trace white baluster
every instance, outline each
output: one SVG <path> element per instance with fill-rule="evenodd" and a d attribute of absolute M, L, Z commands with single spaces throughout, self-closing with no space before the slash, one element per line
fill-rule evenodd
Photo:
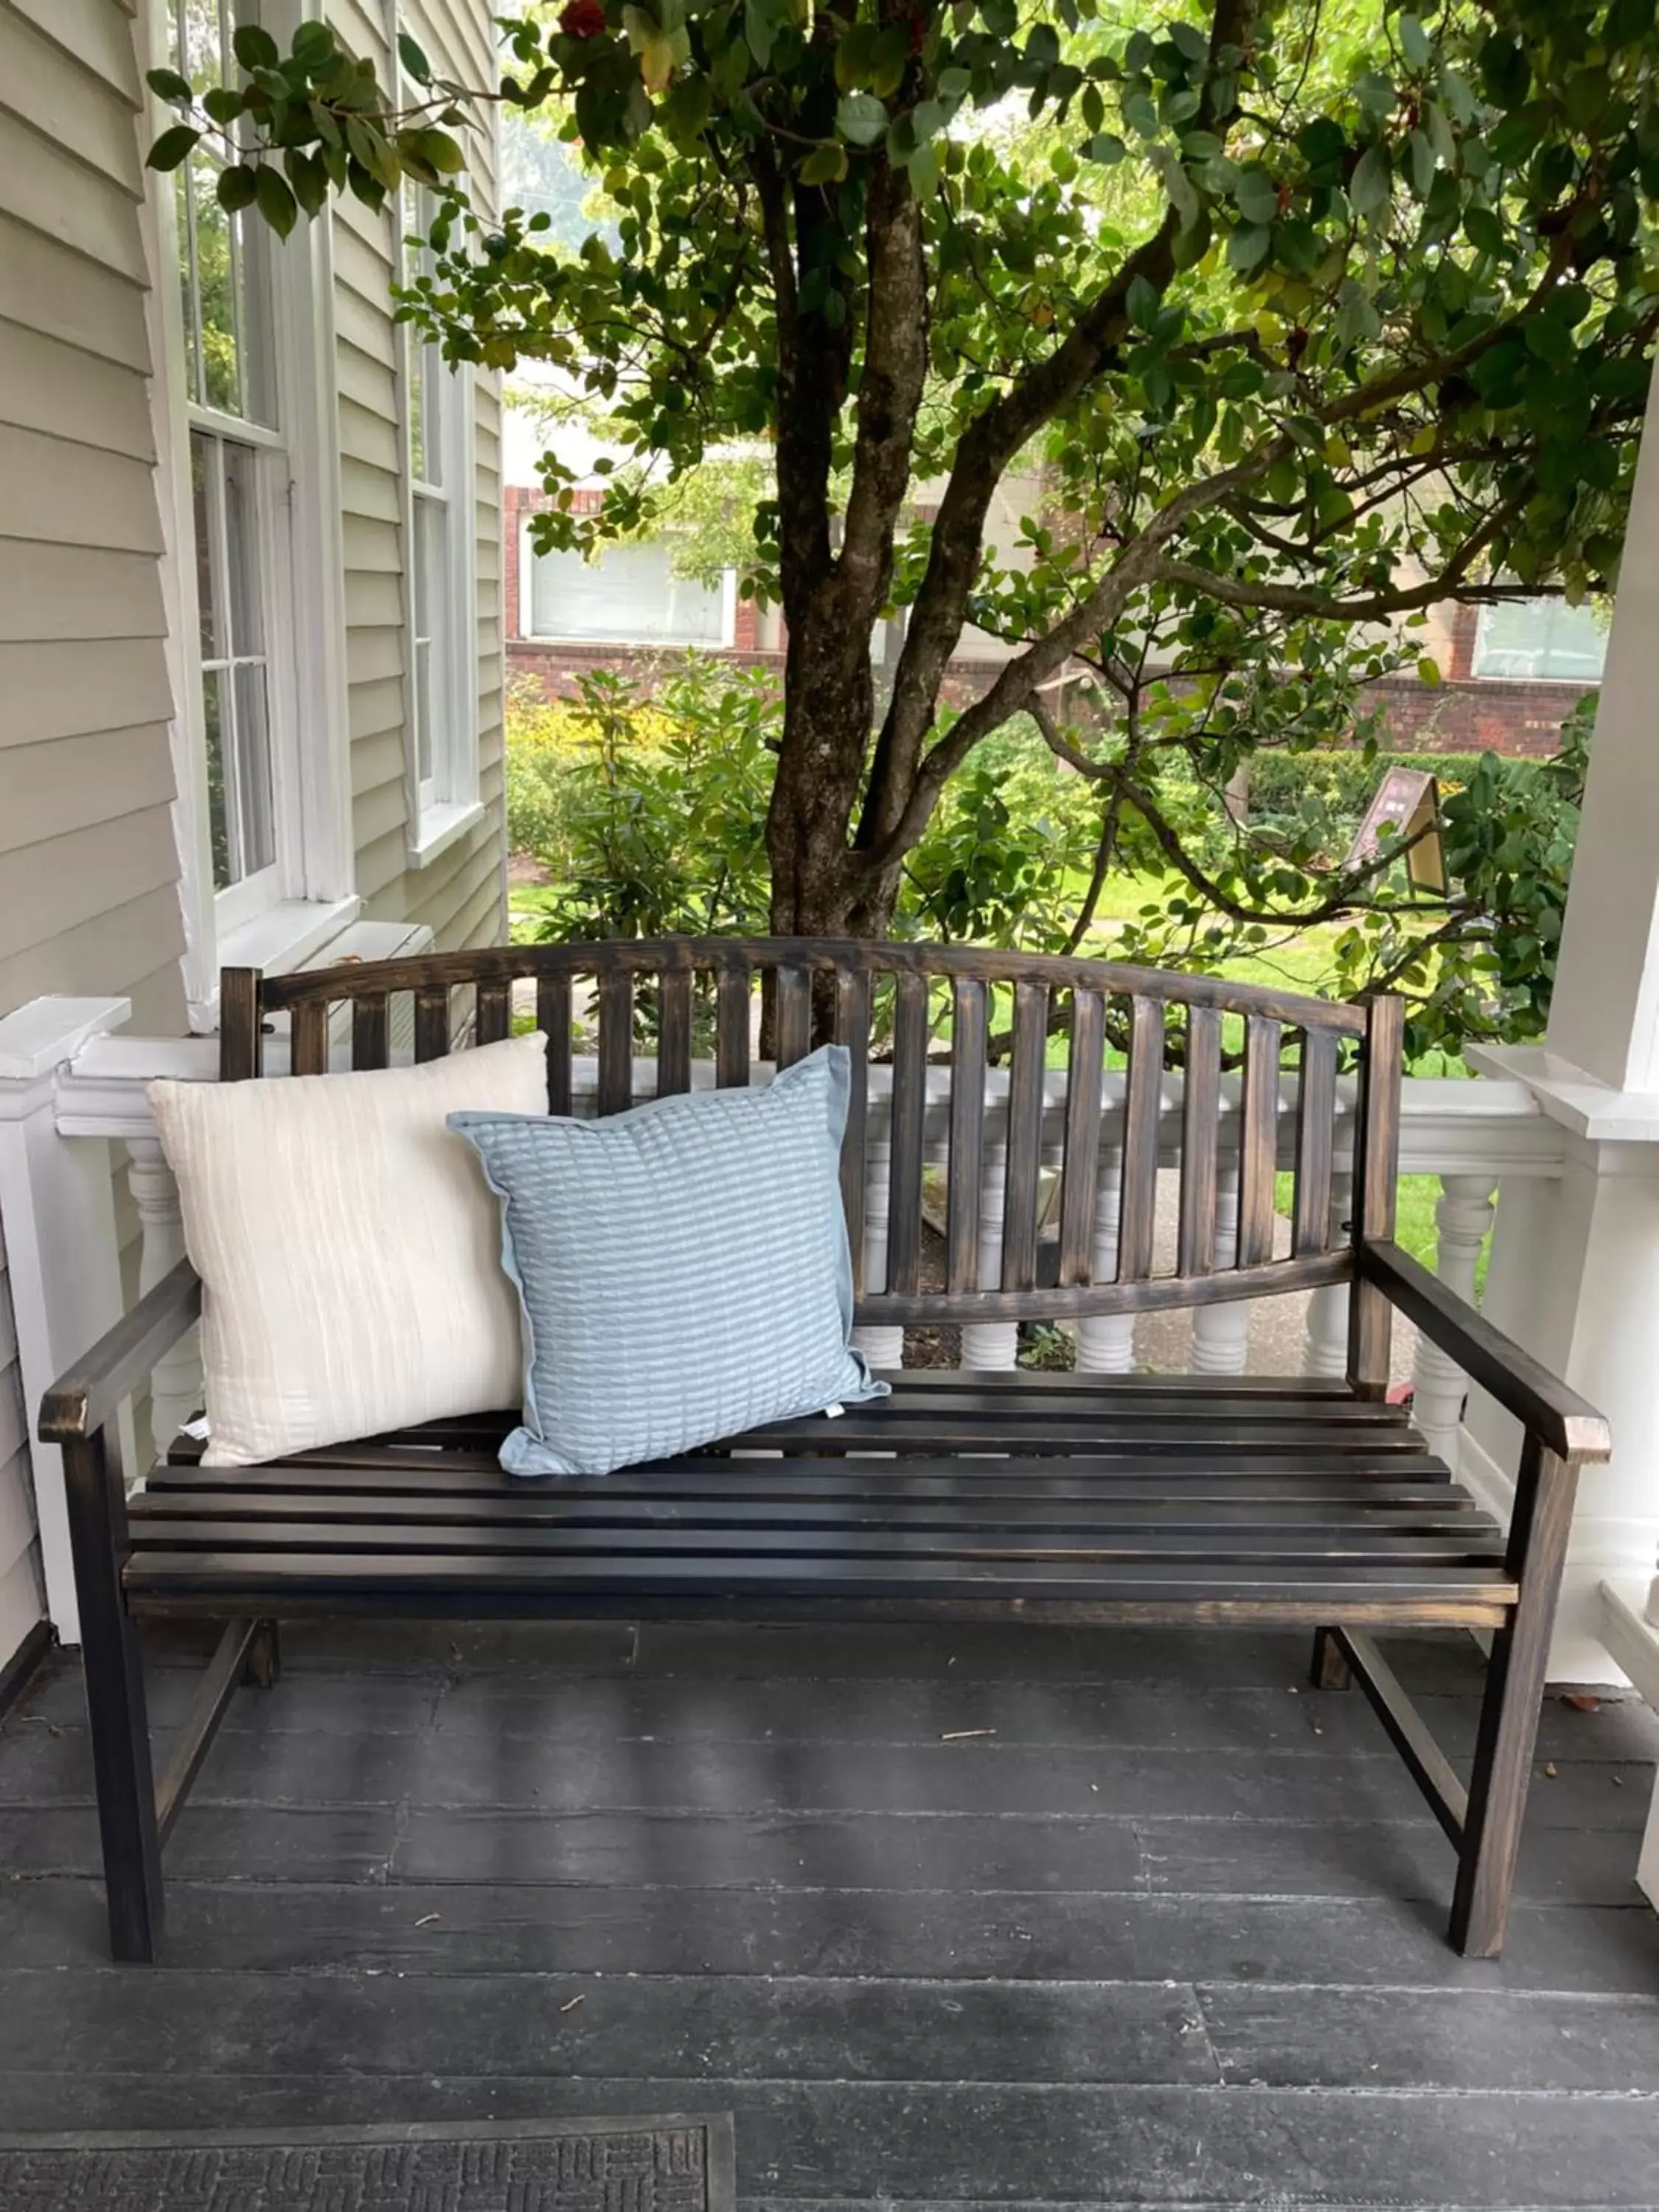
<path fill-rule="evenodd" d="M 887 1277 L 890 1148 L 887 1143 L 872 1140 L 866 1146 L 864 1250 L 864 1277 L 866 1291 L 872 1294 L 885 1288 Z M 902 1327 L 866 1324 L 854 1330 L 852 1340 L 873 1368 L 896 1370 L 902 1366 L 903 1334 Z"/>
<path fill-rule="evenodd" d="M 1078 1321 L 1076 1366 L 1079 1372 L 1125 1373 L 1133 1371 L 1135 1316 L 1127 1313 L 1086 1316 Z M 1096 1282 L 1109 1282 L 1115 1273 L 1121 1190 L 1122 1146 L 1118 1145 L 1102 1147 L 1094 1218 L 1093 1268 Z"/>
<path fill-rule="evenodd" d="M 138 1287 L 142 1295 L 161 1279 L 186 1255 L 178 1188 L 158 1139 L 130 1139 L 128 1179 L 143 1231 Z M 182 1423 L 192 1418 L 200 1408 L 202 1376 L 198 1332 L 192 1328 L 159 1362 L 151 1375 L 151 1425 L 157 1453 L 163 1453 Z"/>
<path fill-rule="evenodd" d="M 1249 1317 L 1248 1302 L 1237 1299 L 1195 1307 L 1193 1311 L 1191 1371 L 1205 1374 L 1240 1374 L 1245 1371 L 1249 1353 Z M 1240 1176 L 1237 1163 L 1218 1164 L 1215 1270 L 1219 1273 L 1232 1266 L 1237 1249 Z"/>
<path fill-rule="evenodd" d="M 1492 1225 L 1498 1180 L 1490 1171 L 1443 1176 L 1435 1214 L 1438 1234 L 1436 1272 L 1446 1286 L 1473 1305 L 1480 1248 Z M 1431 1450 L 1455 1465 L 1468 1380 L 1461 1369 L 1425 1335 L 1419 1334 L 1413 1370 L 1414 1416 Z"/>
<path fill-rule="evenodd" d="M 1310 1376 L 1342 1378 L 1347 1372 L 1349 1291 L 1346 1283 L 1321 1287 L 1311 1295 L 1307 1310 L 1304 1370 Z M 1352 1175 L 1340 1172 L 1332 1177 L 1331 1233 L 1334 1245 L 1346 1242 L 1352 1208 Z"/>
<path fill-rule="evenodd" d="M 979 1283 L 981 1289 L 995 1289 L 1000 1285 L 1006 1171 L 1006 1144 L 989 1142 L 989 1128 L 982 1156 L 979 1217 Z M 1018 1324 L 1001 1322 L 964 1325 L 961 1332 L 961 1365 L 966 1369 L 1012 1370 L 1018 1365 Z"/>

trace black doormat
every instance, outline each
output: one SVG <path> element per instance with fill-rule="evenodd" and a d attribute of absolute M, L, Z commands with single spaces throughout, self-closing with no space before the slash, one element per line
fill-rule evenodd
<path fill-rule="evenodd" d="M 7 2212 L 734 2212 L 733 2146 L 729 2115 L 598 2120 L 167 2134 L 0 2136 L 0 2205 Z"/>

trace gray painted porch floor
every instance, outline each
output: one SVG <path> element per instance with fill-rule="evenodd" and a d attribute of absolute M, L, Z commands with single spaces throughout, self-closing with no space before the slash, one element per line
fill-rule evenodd
<path fill-rule="evenodd" d="M 290 1627 L 282 1683 L 240 1694 L 169 1847 L 171 1942 L 162 1969 L 106 1965 L 77 1674 L 58 1660 L 0 1728 L 0 2130 L 319 2124 L 732 2108 L 743 2205 L 801 2212 L 1002 2205 L 1624 2207 L 1659 2203 L 1659 1925 L 1632 1881 L 1659 1725 L 1636 1704 L 1547 1705 L 1510 1946 L 1501 1966 L 1464 1965 L 1442 1942 L 1451 1857 L 1361 1699 L 1304 1688 L 1304 1638 L 1289 1633 L 623 1628 L 494 1631 Z M 1480 1662 L 1467 1642 L 1419 1639 L 1389 1646 L 1450 1751 L 1472 1741 Z M 175 1647 L 153 1669 L 158 1733 L 181 1717 L 192 1679 Z"/>

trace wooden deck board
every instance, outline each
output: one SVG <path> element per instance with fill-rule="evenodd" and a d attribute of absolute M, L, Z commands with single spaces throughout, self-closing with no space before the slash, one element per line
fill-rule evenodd
<path fill-rule="evenodd" d="M 538 2116 L 698 2102 L 735 2111 L 744 2212 L 963 2212 L 969 2205 L 1632 2206 L 1651 2203 L 1659 2158 L 1659 1925 L 1632 1881 L 1659 1723 L 1632 1703 L 1547 1706 L 1524 1845 L 1510 1951 L 1498 1966 L 1461 1960 L 1441 1940 L 1451 1856 L 1360 1698 L 1306 1690 L 1300 1632 L 593 1626 L 557 1631 L 318 1624 L 290 1626 L 281 1683 L 239 1695 L 171 1844 L 167 1966 L 114 1970 L 106 1960 L 78 1679 L 57 1660 L 0 1727 L 0 2126 L 46 2128 Z M 1455 1761 L 1472 1744 L 1480 1661 L 1467 1638 L 1425 1635 L 1388 1646 Z M 200 1632 L 157 1629 L 153 1714 L 161 1740 L 186 1705 Z"/>

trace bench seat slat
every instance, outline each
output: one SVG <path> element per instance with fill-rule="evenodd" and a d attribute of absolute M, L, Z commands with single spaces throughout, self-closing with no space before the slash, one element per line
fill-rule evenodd
<path fill-rule="evenodd" d="M 222 1491 L 228 1474 L 243 1510 L 254 1511 L 265 1496 L 455 1497 L 516 1496 L 685 1497 L 837 1496 L 891 1498 L 955 1495 L 1048 1499 L 1100 1497 L 1300 1497 L 1313 1495 L 1363 1498 L 1463 1493 L 1442 1462 L 1427 1455 L 1394 1458 L 1375 1468 L 1346 1459 L 1297 1461 L 1288 1468 L 1281 1455 L 1243 1455 L 1226 1461 L 1209 1453 L 1186 1460 L 1168 1455 L 1150 1469 L 1139 1455 L 1029 1462 L 991 1459 L 973 1467 L 958 1461 L 766 1458 L 690 1458 L 594 1479 L 506 1479 L 495 1462 L 473 1457 L 457 1468 L 447 1454 L 419 1467 L 269 1466 L 232 1470 L 186 1468 L 157 1469 L 131 1510 L 142 1514 L 156 1498 L 191 1497 Z"/>
<path fill-rule="evenodd" d="M 1038 1560 L 792 1558 L 688 1554 L 672 1549 L 645 1559 L 601 1556 L 580 1560 L 529 1554 L 413 1553 L 397 1558 L 344 1553 L 335 1543 L 327 1552 L 146 1551 L 129 1563 L 127 1589 L 143 1595 L 280 1596 L 284 1585 L 404 1591 L 520 1590 L 544 1596 L 721 1595 L 943 1597 L 953 1595 L 1089 1602 L 1144 1598 L 1237 1604 L 1288 1600 L 1301 1605 L 1492 1607 L 1514 1602 L 1517 1585 L 1499 1568 L 1285 1563 L 1117 1561 L 1106 1564 Z"/>
<path fill-rule="evenodd" d="M 1334 1528 L 1405 1536 L 1469 1530 L 1496 1534 L 1496 1520 L 1441 1492 L 1431 1504 L 1351 1496 L 1308 1499 L 1200 1498 L 1026 1500 L 1003 1494 L 975 1498 L 923 1500 L 877 1497 L 744 1498 L 694 1497 L 560 1498 L 546 1493 L 465 1499 L 428 1495 L 386 1504 L 353 1493 L 283 1492 L 250 1504 L 232 1492 L 173 1495 L 151 1501 L 132 1523 L 135 1542 L 166 1542 L 184 1522 L 222 1522 L 266 1536 L 271 1525 L 286 1521 L 358 1522 L 369 1515 L 383 1524 L 563 1529 L 673 1527 L 804 1530 L 873 1529 L 1006 1532 L 1027 1536 L 1066 1530 L 1082 1535 L 1135 1531 L 1181 1532 L 1212 1528 L 1297 1530 Z"/>

